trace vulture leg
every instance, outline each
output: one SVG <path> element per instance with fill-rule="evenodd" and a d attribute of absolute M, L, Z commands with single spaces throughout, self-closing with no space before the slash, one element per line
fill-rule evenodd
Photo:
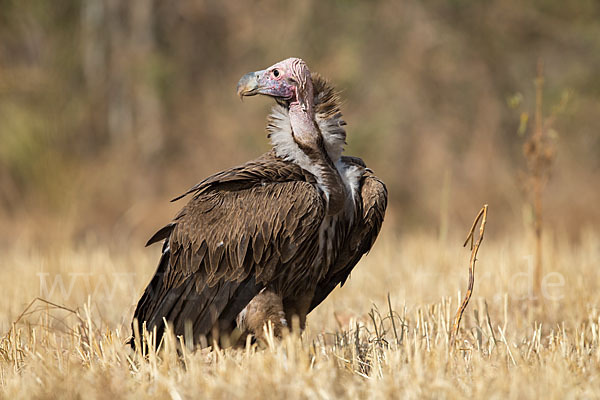
<path fill-rule="evenodd" d="M 274 337 L 281 337 L 283 331 L 287 326 L 287 322 L 281 297 L 274 291 L 269 289 L 265 289 L 251 300 L 242 312 L 238 315 L 237 320 L 238 328 L 244 332 L 238 341 L 238 344 L 244 344 L 246 336 L 250 334 L 259 340 L 264 339 L 264 325 L 271 321 Z"/>
<path fill-rule="evenodd" d="M 293 321 L 294 316 L 298 317 L 299 321 L 299 327 L 301 331 L 305 329 L 306 321 L 307 314 L 309 313 L 312 300 L 314 296 L 312 292 L 311 293 L 293 297 L 289 297 L 284 300 L 284 306 L 286 318 L 289 321 Z"/>

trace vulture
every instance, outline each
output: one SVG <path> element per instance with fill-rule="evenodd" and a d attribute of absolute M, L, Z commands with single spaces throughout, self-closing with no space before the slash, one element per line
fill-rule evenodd
<path fill-rule="evenodd" d="M 359 157 L 342 156 L 346 137 L 338 93 L 326 79 L 310 71 L 304 61 L 298 58 L 289 58 L 263 70 L 246 74 L 238 81 L 237 92 L 241 98 L 260 94 L 272 97 L 276 102 L 267 120 L 267 131 L 273 149 L 256 159 L 208 177 L 174 200 L 189 196 L 189 200 L 173 220 L 150 238 L 146 246 L 162 241 L 162 254 L 156 271 L 136 307 L 132 324 L 135 336 L 142 328 L 155 333 L 156 344 L 161 340 L 167 322 L 175 335 L 184 335 L 186 343 L 192 337 L 194 345 L 208 346 L 236 333 L 244 340 L 249 334 L 258 340 L 263 336 L 265 323 L 270 322 L 273 333 L 278 337 L 296 316 L 300 329 L 304 329 L 307 315 L 339 285 L 343 285 L 360 258 L 370 250 L 381 228 L 387 204 L 387 189 Z"/>

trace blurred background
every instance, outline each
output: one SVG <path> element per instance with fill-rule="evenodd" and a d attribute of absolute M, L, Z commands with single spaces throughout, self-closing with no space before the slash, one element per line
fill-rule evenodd
<path fill-rule="evenodd" d="M 543 199 L 545 228 L 577 238 L 582 229 L 600 223 L 600 78 L 600 3 L 593 0 L 460 0 L 241 2 L 209 0 L 137 1 L 99 0 L 0 0 L 0 244 L 0 248 L 22 243 L 99 240 L 114 243 L 142 243 L 184 204 L 168 202 L 211 173 L 248 161 L 269 149 L 264 127 L 271 99 L 253 98 L 241 103 L 234 90 L 243 73 L 261 69 L 289 56 L 303 57 L 311 69 L 331 79 L 342 92 L 348 136 L 347 154 L 359 156 L 388 184 L 390 202 L 386 225 L 400 233 L 431 232 L 443 238 L 450 232 L 465 233 L 483 202 L 490 203 L 489 231 L 504 232 L 529 229 L 532 214 L 526 187 L 527 163 L 523 149 L 534 124 L 536 67 L 539 59 L 544 63 L 543 117 L 545 133 L 554 152 Z"/>

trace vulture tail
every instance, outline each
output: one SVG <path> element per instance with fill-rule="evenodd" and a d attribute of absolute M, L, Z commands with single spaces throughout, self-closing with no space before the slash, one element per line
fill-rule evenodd
<path fill-rule="evenodd" d="M 155 311 L 158 304 L 157 297 L 165 293 L 164 282 L 163 278 L 168 266 L 170 255 L 169 249 L 165 249 L 160 259 L 157 270 L 151 281 L 146 288 L 136 307 L 134 314 L 134 318 L 132 322 L 132 332 L 136 333 L 135 325 L 137 322 L 140 334 L 141 333 L 143 324 L 146 323 L 146 330 L 150 332 L 156 327 L 156 343 L 159 343 L 163 335 L 164 327 L 164 323 L 161 317 L 159 322 Z M 135 350 L 135 339 L 130 339 L 129 343 Z"/>

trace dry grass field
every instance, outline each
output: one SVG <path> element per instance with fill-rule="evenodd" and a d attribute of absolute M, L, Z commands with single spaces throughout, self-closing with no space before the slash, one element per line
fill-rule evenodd
<path fill-rule="evenodd" d="M 306 332 L 256 347 L 176 352 L 176 339 L 169 338 L 161 352 L 142 355 L 125 346 L 133 306 L 154 269 L 159 249 L 131 245 L 135 251 L 112 250 L 94 243 L 37 251 L 27 247 L 12 247 L 0 260 L 0 282 L 3 300 L 0 312 L 2 335 L 0 341 L 0 398 L 106 398 L 137 397 L 182 399 L 191 398 L 231 399 L 296 398 L 594 398 L 600 393 L 600 318 L 597 269 L 600 261 L 600 237 L 596 231 L 583 231 L 576 242 L 549 232 L 544 238 L 545 267 L 541 301 L 533 298 L 532 242 L 522 234 L 495 237 L 493 213 L 490 209 L 489 226 L 478 256 L 474 295 L 464 315 L 456 346 L 449 345 L 448 334 L 459 298 L 466 288 L 469 251 L 461 247 L 460 231 L 443 241 L 433 236 L 415 234 L 397 238 L 392 230 L 384 230 L 372 253 L 359 263 L 348 284 L 334 294 L 310 315 Z M 28 303 L 37 296 L 73 311 L 69 311 L 38 300 L 21 316 Z"/>

